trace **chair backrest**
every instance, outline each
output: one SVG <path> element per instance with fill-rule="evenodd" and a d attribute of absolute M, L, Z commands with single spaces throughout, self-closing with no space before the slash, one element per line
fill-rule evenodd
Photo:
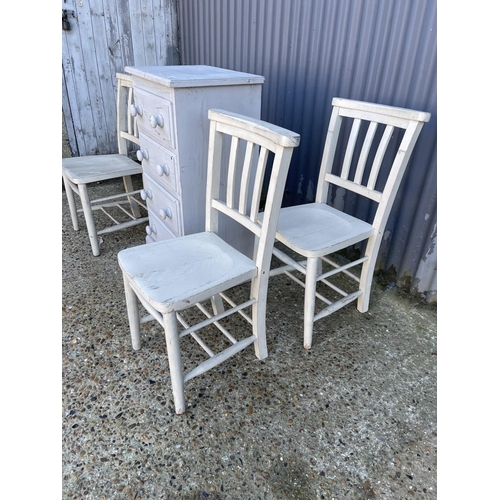
<path fill-rule="evenodd" d="M 206 213 L 206 231 L 218 232 L 219 213 L 225 214 L 255 234 L 257 238 L 254 248 L 254 260 L 258 268 L 265 270 L 269 267 L 281 203 L 288 170 L 293 151 L 300 143 L 300 136 L 288 130 L 263 121 L 220 110 L 209 110 L 208 115 L 210 121 Z M 259 208 L 269 152 L 274 154 L 265 205 L 263 214 L 259 217 Z M 221 192 L 221 172 L 224 155 L 223 154 L 223 135 L 230 136 L 229 158 L 227 162 L 227 179 L 225 192 Z M 243 158 L 238 153 L 241 143 L 246 141 L 242 166 L 238 160 Z"/>
<path fill-rule="evenodd" d="M 133 101 L 133 87 L 132 76 L 117 72 L 117 128 L 118 148 L 119 154 L 128 154 L 128 141 L 140 146 L 138 129 L 135 117 L 130 114 L 130 106 Z"/>
<path fill-rule="evenodd" d="M 372 225 L 381 232 L 384 228 L 407 164 L 424 123 L 430 120 L 430 113 L 378 104 L 339 98 L 332 98 L 333 109 L 328 130 L 320 171 L 316 198 L 316 202 L 326 203 L 330 186 L 332 184 L 366 197 L 378 203 L 377 208 Z M 344 120 L 346 126 L 351 125 L 345 150 L 339 151 L 341 132 Z M 333 174 L 332 169 L 337 158 L 341 164 L 340 176 Z M 379 179 L 382 165 L 388 165 L 388 172 L 384 179 Z M 394 145 L 390 142 L 401 137 L 399 144 Z M 397 129 L 404 129 L 404 134 L 399 134 Z M 379 125 L 385 128 L 378 131 Z"/>

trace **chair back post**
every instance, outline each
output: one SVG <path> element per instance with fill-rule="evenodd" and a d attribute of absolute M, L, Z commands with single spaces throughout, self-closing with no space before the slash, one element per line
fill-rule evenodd
<path fill-rule="evenodd" d="M 282 200 L 288 170 L 293 152 L 293 147 L 287 147 L 279 146 L 276 150 L 271 172 L 262 221 L 262 230 L 258 242 L 254 251 L 254 259 L 259 270 L 260 280 L 266 279 L 261 284 L 267 287 L 267 280 L 269 276 L 269 270 L 272 253 Z"/>
<path fill-rule="evenodd" d="M 330 119 L 324 148 L 322 158 L 319 175 L 319 179 L 317 187 L 316 200 L 317 203 L 326 203 L 330 187 L 330 183 L 325 180 L 326 174 L 330 174 L 332 170 L 337 145 L 342 122 L 342 118 L 339 115 L 339 108 L 334 106 Z"/>
<path fill-rule="evenodd" d="M 123 73 L 117 73 L 117 128 L 118 150 L 119 154 L 128 155 L 128 141 L 140 146 L 140 143 L 136 123 L 136 119 L 131 115 L 130 106 L 133 101 L 133 82 L 131 76 Z"/>
<path fill-rule="evenodd" d="M 396 196 L 414 147 L 424 123 L 425 122 L 412 121 L 406 130 L 393 163 L 382 193 L 372 224 L 375 229 L 375 233 L 380 240 L 384 230 Z"/>
<path fill-rule="evenodd" d="M 270 274 L 270 266 L 281 205 L 287 174 L 293 151 L 293 147 L 280 147 L 275 152 L 262 221 L 262 232 L 254 247 L 254 259 L 258 272 L 251 284 L 251 298 L 259 298 L 258 307 L 265 311 L 267 307 L 267 291 Z M 267 345 L 265 341 L 265 335 L 260 336 L 260 332 L 265 332 L 265 315 L 258 315 L 255 310 L 253 317 L 257 323 L 254 327 L 254 331 L 259 335 L 255 349 L 258 357 L 267 356 Z M 258 306 L 254 303 L 253 310 Z"/>
<path fill-rule="evenodd" d="M 217 131 L 217 124 L 215 120 L 210 120 L 207 175 L 206 209 L 205 216 L 206 220 L 205 227 L 207 231 L 218 233 L 218 213 L 212 204 L 212 199 L 219 199 L 222 155 L 222 150 L 223 134 Z"/>

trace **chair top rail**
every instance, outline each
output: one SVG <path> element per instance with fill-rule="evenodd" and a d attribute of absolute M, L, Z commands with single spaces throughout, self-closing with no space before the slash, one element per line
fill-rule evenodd
<path fill-rule="evenodd" d="M 239 127 L 243 125 L 251 132 L 259 136 L 270 139 L 273 142 L 284 147 L 295 147 L 299 145 L 300 141 L 300 135 L 287 129 L 266 122 L 223 110 L 211 109 L 208 113 L 208 117 L 220 123 L 232 126 Z M 252 142 L 261 143 L 261 140 L 250 141 Z M 238 137 L 244 138 L 239 133 Z"/>
<path fill-rule="evenodd" d="M 400 118 L 404 120 L 412 120 L 424 122 L 428 122 L 431 116 L 431 113 L 415 110 L 385 105 L 335 97 L 332 100 L 332 105 L 342 108 L 345 110 L 355 110 L 363 112 L 372 113 L 378 115 L 384 115 L 392 117 Z M 369 121 L 378 121 L 377 119 Z"/>
<path fill-rule="evenodd" d="M 133 83 L 131 75 L 126 74 L 117 72 L 116 74 L 116 78 L 121 81 L 122 85 L 123 86 L 132 88 L 133 87 Z"/>

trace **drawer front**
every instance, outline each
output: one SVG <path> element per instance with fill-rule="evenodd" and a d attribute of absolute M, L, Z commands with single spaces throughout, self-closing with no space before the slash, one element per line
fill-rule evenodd
<path fill-rule="evenodd" d="M 143 172 L 143 187 L 147 197 L 146 199 L 149 214 L 153 214 L 157 218 L 177 236 L 182 235 L 182 225 L 180 203 L 176 198 L 162 188 L 147 174 Z"/>
<path fill-rule="evenodd" d="M 167 99 L 154 95 L 137 88 L 134 92 L 134 101 L 135 109 L 138 110 L 137 119 L 137 124 L 158 140 L 162 142 L 172 149 L 176 149 L 175 128 L 173 116 L 173 102 Z"/>
<path fill-rule="evenodd" d="M 180 175 L 179 175 L 177 158 L 175 154 L 170 152 L 152 139 L 140 127 L 140 135 L 141 151 L 144 157 L 141 163 L 144 171 L 161 186 L 170 192 L 177 193 L 180 197 Z"/>
<path fill-rule="evenodd" d="M 170 239 L 177 237 L 163 224 L 164 223 L 153 214 L 149 214 L 149 223 L 146 229 L 147 234 L 146 239 L 146 243 L 148 243 Z"/>

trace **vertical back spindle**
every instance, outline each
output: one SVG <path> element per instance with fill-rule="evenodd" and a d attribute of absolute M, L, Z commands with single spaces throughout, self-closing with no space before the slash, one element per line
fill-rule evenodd
<path fill-rule="evenodd" d="M 252 195 L 250 218 L 252 222 L 256 222 L 258 217 L 261 194 L 267 162 L 269 150 L 261 145 L 255 177 L 254 189 Z"/>
<path fill-rule="evenodd" d="M 240 188 L 239 211 L 242 215 L 246 214 L 247 208 L 248 193 L 249 189 L 251 174 L 251 166 L 255 144 L 251 142 L 247 142 L 247 143 L 242 173 Z"/>
<path fill-rule="evenodd" d="M 388 125 L 385 128 L 384 133 L 379 144 L 370 173 L 369 179 L 367 185 L 368 189 L 375 189 L 376 182 L 380 171 L 381 164 L 394 130 L 394 126 Z"/>
<path fill-rule="evenodd" d="M 233 135 L 231 142 L 228 171 L 226 203 L 229 208 L 234 208 L 234 202 L 235 190 L 237 157 L 239 146 L 239 138 Z"/>
<path fill-rule="evenodd" d="M 358 136 L 361 123 L 361 119 L 354 119 L 351 130 L 348 143 L 345 154 L 341 174 L 341 178 L 347 180 L 349 175 L 353 155 Z"/>
<path fill-rule="evenodd" d="M 375 122 L 370 122 L 369 128 L 365 137 L 360 155 L 358 162 L 354 179 L 354 183 L 361 185 L 362 181 L 368 156 L 373 142 L 374 137 L 378 124 Z"/>

